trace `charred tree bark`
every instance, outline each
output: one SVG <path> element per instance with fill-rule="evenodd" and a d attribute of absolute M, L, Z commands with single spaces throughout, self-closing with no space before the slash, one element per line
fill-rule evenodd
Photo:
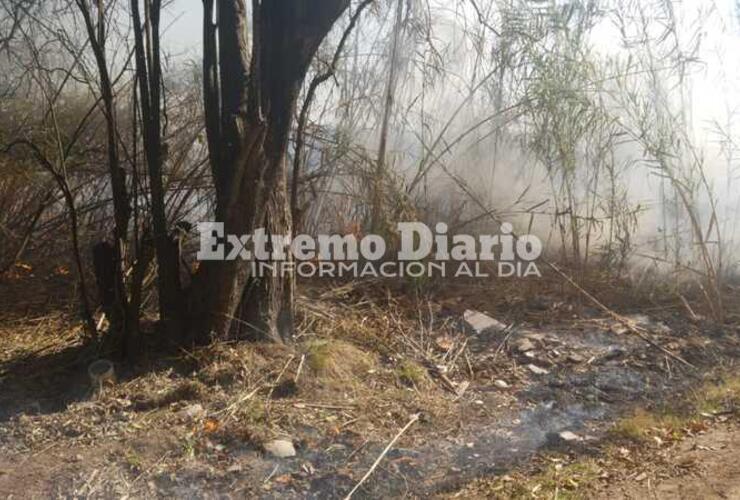
<path fill-rule="evenodd" d="M 113 293 L 112 302 L 109 306 L 108 314 L 112 330 L 120 335 L 126 336 L 128 332 L 126 321 L 128 314 L 128 303 L 123 270 L 131 209 L 127 192 L 125 171 L 120 164 L 117 137 L 117 128 L 113 87 L 108 68 L 106 52 L 106 30 L 105 7 L 100 0 L 96 2 L 97 21 L 93 21 L 91 7 L 87 0 L 75 0 L 82 16 L 98 71 L 101 98 L 106 125 L 106 132 L 108 164 L 112 190 L 114 213 L 113 249 L 114 253 L 112 265 Z"/>
<path fill-rule="evenodd" d="M 300 0 L 253 0 L 251 10 L 252 46 L 249 52 L 247 36 L 248 11 L 244 0 L 204 0 L 204 97 L 211 168 L 216 188 L 216 220 L 224 223 L 226 234 L 245 234 L 263 226 L 268 234 L 291 235 L 291 215 L 288 201 L 286 157 L 290 127 L 299 92 L 315 52 L 335 22 L 348 6 L 350 0 L 323 0 L 319 3 Z M 189 309 L 193 314 L 191 324 L 196 341 L 236 332 L 242 334 L 245 327 L 251 337 L 287 342 L 293 336 L 293 298 L 294 282 L 291 276 L 270 276 L 262 278 L 250 276 L 248 263 L 239 261 L 226 262 L 203 262 L 194 280 Z M 232 330 L 232 322 L 240 326 Z"/>
<path fill-rule="evenodd" d="M 371 186 L 372 192 L 370 229 L 374 234 L 382 231 L 383 219 L 384 183 L 386 175 L 387 147 L 391 114 L 393 109 L 398 61 L 399 43 L 402 28 L 404 0 L 398 0 L 392 38 L 390 68 L 386 86 L 383 112 L 381 124 L 378 152 L 375 173 Z"/>
<path fill-rule="evenodd" d="M 144 0 L 146 21 L 142 23 L 139 5 L 140 0 L 131 0 L 131 9 L 135 42 L 136 75 L 139 88 L 143 141 L 151 192 L 151 201 L 153 236 L 158 268 L 158 284 L 160 316 L 171 336 L 180 334 L 184 313 L 184 303 L 179 271 L 179 253 L 169 234 L 166 212 L 165 190 L 163 176 L 162 114 L 163 102 L 161 94 L 162 86 L 162 75 L 160 53 L 160 28 L 161 0 Z"/>

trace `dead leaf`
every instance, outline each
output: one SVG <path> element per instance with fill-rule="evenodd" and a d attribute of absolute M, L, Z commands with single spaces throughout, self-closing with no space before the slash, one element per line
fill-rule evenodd
<path fill-rule="evenodd" d="M 275 477 L 273 481 L 280 484 L 287 484 L 291 483 L 293 479 L 291 475 L 292 474 L 286 474 Z"/>
<path fill-rule="evenodd" d="M 453 339 L 448 336 L 442 336 L 435 339 L 435 345 L 440 351 L 444 352 L 448 352 L 454 348 L 455 342 Z"/>
<path fill-rule="evenodd" d="M 209 434 L 210 434 L 214 433 L 218 431 L 220 427 L 220 423 L 219 421 L 215 419 L 209 418 L 204 423 L 203 429 L 204 433 Z"/>

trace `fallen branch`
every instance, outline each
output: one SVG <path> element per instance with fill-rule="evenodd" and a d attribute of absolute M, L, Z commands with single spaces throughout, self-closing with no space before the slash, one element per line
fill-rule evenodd
<path fill-rule="evenodd" d="M 551 262 L 546 262 L 552 269 L 574 287 L 589 300 L 614 319 L 647 343 L 663 352 L 668 356 L 677 361 L 694 369 L 698 369 L 694 365 L 684 359 L 666 348 L 660 345 L 648 337 L 648 332 L 635 324 L 630 320 L 610 309 L 595 297 L 575 282 L 573 279 Z"/>
<path fill-rule="evenodd" d="M 302 354 L 299 364 L 297 368 L 296 373 L 294 378 L 294 382 L 297 384 L 302 371 L 303 366 L 306 358 L 306 354 Z"/>
<path fill-rule="evenodd" d="M 647 332 L 641 329 L 627 319 L 607 307 L 596 298 L 576 283 L 573 279 L 560 269 L 554 263 L 547 261 L 543 261 L 558 274 L 572 285 L 588 299 L 614 319 L 623 325 L 647 343 L 660 350 L 670 357 L 679 362 L 696 370 L 695 366 L 674 353 L 653 341 L 647 336 Z M 495 223 L 502 224 L 502 221 L 496 213 L 490 211 L 473 193 L 466 183 L 447 169 L 444 164 L 440 163 L 442 169 Z M 519 239 L 518 235 L 512 233 L 515 239 Z"/>
<path fill-rule="evenodd" d="M 352 410 L 357 407 L 354 405 L 324 404 L 320 403 L 314 403 L 297 402 L 293 403 L 294 407 L 299 409 L 306 408 L 324 409 L 335 410 Z"/>
<path fill-rule="evenodd" d="M 400 437 L 421 417 L 419 413 L 413 415 L 409 421 L 396 435 L 386 447 L 363 477 L 347 495 L 343 500 L 350 500 L 354 494 L 370 476 Z"/>
<path fill-rule="evenodd" d="M 693 322 L 699 322 L 699 319 L 687 300 L 683 295 L 679 294 L 678 295 L 683 305 L 689 314 Z"/>

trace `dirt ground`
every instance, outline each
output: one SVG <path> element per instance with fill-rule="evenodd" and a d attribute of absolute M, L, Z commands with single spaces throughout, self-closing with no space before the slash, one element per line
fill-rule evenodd
<path fill-rule="evenodd" d="M 550 276 L 536 286 L 501 283 L 448 285 L 422 297 L 378 282 L 365 286 L 334 284 L 306 289 L 299 302 L 302 331 L 294 347 L 226 342 L 190 351 L 153 344 L 152 352 L 134 365 L 116 362 L 118 382 L 98 393 L 89 384 L 86 368 L 99 354 L 81 342 L 63 277 L 26 277 L 38 288 L 56 291 L 25 300 L 28 282 L 11 282 L 0 288 L 0 496 L 12 498 L 343 498 L 383 456 L 355 498 L 451 497 L 462 498 L 722 498 L 738 498 L 738 406 L 740 395 L 736 390 L 740 344 L 735 322 L 719 327 L 699 318 L 687 319 L 680 302 L 612 287 L 604 299 L 650 335 L 647 339 L 634 335 Z M 506 324 L 503 330 L 472 331 L 463 319 L 473 309 Z M 679 416 L 637 424 L 629 417 L 638 411 L 665 413 Z M 275 440 L 290 441 L 296 456 L 280 458 L 268 451 Z M 553 465 L 577 472 L 572 476 L 542 476 Z M 386 445 L 412 419 L 413 423 L 384 456 Z M 598 465 L 586 473 L 577 468 L 583 459 Z"/>
<path fill-rule="evenodd" d="M 600 493 L 606 498 L 631 500 L 652 499 L 668 500 L 679 499 L 685 500 L 702 499 L 740 499 L 740 429 L 736 426 L 720 426 L 693 438 L 687 439 L 674 449 L 655 470 L 651 470 L 650 463 L 645 464 L 648 471 L 633 476 L 610 485 Z"/>

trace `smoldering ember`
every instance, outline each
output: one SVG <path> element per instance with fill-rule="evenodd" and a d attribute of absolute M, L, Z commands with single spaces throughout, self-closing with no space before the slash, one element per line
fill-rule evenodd
<path fill-rule="evenodd" d="M 521 500 L 655 500 L 740 499 L 740 0 L 0 0 L 0 499 Z"/>

